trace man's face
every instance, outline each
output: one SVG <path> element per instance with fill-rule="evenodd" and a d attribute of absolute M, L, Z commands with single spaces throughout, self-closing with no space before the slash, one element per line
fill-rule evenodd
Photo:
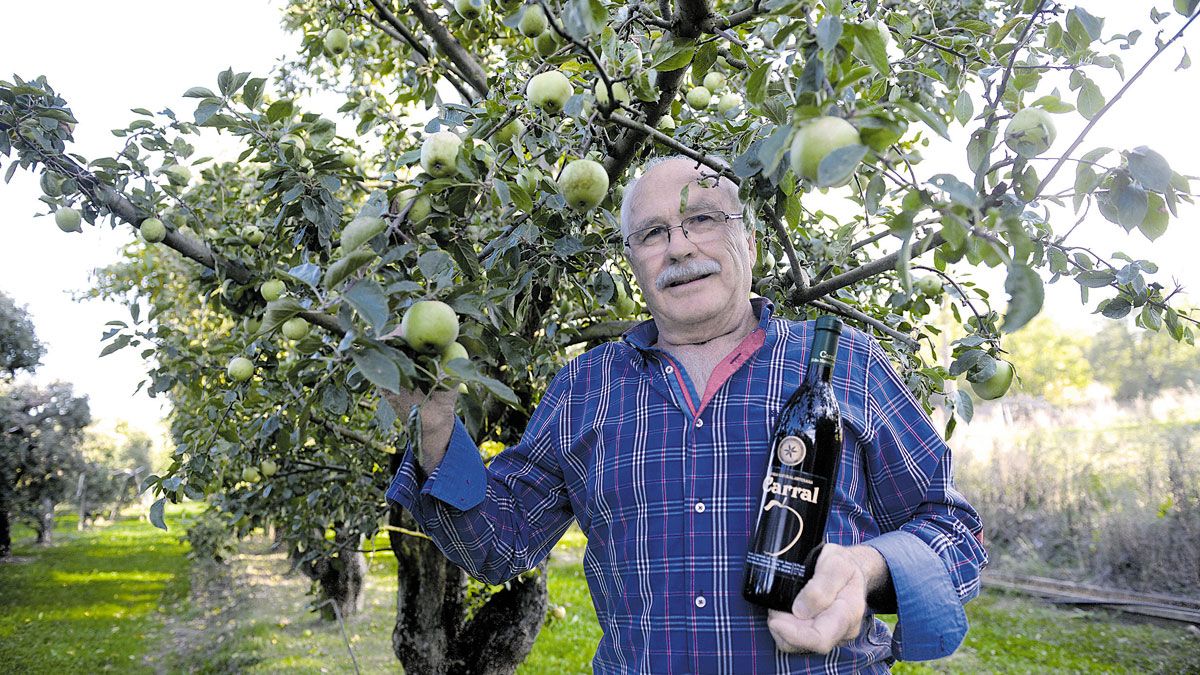
<path fill-rule="evenodd" d="M 718 236 L 699 244 L 684 236 L 679 228 L 670 230 L 670 241 L 661 251 L 645 252 L 635 247 L 625 249 L 650 311 L 663 330 L 678 330 L 728 318 L 741 311 L 748 300 L 756 251 L 753 232 L 747 232 L 741 219 L 732 219 L 720 226 Z M 672 160 L 653 166 L 636 184 L 625 233 L 629 235 L 654 225 L 673 227 L 692 215 L 713 212 L 740 215 L 741 209 L 727 190 L 718 187 L 714 178 L 704 178 L 692 161 Z M 681 194 L 687 188 L 686 205 L 681 212 Z"/>

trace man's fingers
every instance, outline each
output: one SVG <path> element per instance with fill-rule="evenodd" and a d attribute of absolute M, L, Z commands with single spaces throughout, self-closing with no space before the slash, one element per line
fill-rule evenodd
<path fill-rule="evenodd" d="M 768 620 L 768 626 L 780 651 L 792 653 L 804 652 L 827 653 L 837 646 L 844 632 L 843 626 L 838 625 L 836 617 L 825 615 L 816 619 L 802 619 L 788 613 L 771 611 Z"/>
<path fill-rule="evenodd" d="M 794 600 L 792 610 L 794 614 L 800 617 L 815 617 L 828 608 L 835 600 L 838 594 L 851 580 L 857 568 L 845 553 L 845 548 L 832 544 L 826 544 L 817 561 L 813 576 Z"/>

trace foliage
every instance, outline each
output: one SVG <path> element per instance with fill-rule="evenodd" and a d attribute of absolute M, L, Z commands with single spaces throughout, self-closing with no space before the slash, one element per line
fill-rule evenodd
<path fill-rule="evenodd" d="M 1194 388 L 1200 385 L 1200 354 L 1189 345 L 1178 343 L 1159 333 L 1134 332 L 1127 323 L 1114 323 L 1105 326 L 1093 340 L 1087 356 L 1097 380 L 1109 386 L 1118 400 L 1127 401 L 1139 398 L 1152 399 L 1166 390 L 1174 388 Z"/>
<path fill-rule="evenodd" d="M 1092 371 L 1087 355 L 1091 342 L 1089 338 L 1065 328 L 1043 314 L 1030 323 L 1025 329 L 1006 340 L 1007 357 L 1022 375 L 1016 386 L 1020 392 L 1042 398 L 1057 405 L 1065 405 L 1080 398 L 1082 392 L 1092 381 Z"/>
<path fill-rule="evenodd" d="M 0 291 L 0 373 L 7 379 L 11 379 L 18 371 L 33 370 L 39 363 L 45 348 L 37 339 L 32 322 L 25 307 L 18 307 L 12 298 Z"/>

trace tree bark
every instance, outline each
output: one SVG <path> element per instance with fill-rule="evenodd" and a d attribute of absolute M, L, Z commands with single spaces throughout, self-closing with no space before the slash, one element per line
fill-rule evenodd
<path fill-rule="evenodd" d="M 9 503 L 4 490 L 0 487 L 0 558 L 8 557 L 11 553 L 11 533 L 9 511 Z"/>
<path fill-rule="evenodd" d="M 318 582 L 321 591 L 319 597 L 321 618 L 326 621 L 335 621 L 339 614 L 344 619 L 357 614 L 363 609 L 365 601 L 364 595 L 367 566 L 365 557 L 359 549 L 361 537 L 359 533 L 336 530 L 335 543 L 341 548 L 337 555 L 318 559 L 301 565 L 302 571 L 311 579 Z"/>
<path fill-rule="evenodd" d="M 545 619 L 548 602 L 544 561 L 536 577 L 529 579 L 518 578 L 510 581 L 506 588 L 495 593 L 463 629 L 458 643 L 467 648 L 463 652 L 461 665 L 452 671 L 457 675 L 511 675 L 528 655 Z"/>
<path fill-rule="evenodd" d="M 43 497 L 40 501 L 40 509 L 36 521 L 37 537 L 36 542 L 41 545 L 48 545 L 52 543 L 54 519 L 54 502 L 48 497 Z"/>

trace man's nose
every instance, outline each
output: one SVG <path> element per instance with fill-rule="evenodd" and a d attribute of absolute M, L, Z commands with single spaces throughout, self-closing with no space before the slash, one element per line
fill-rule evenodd
<path fill-rule="evenodd" d="M 698 247 L 687 237 L 684 227 L 678 227 L 668 232 L 670 236 L 667 249 L 668 256 L 673 261 L 685 259 L 694 255 L 698 252 Z"/>

